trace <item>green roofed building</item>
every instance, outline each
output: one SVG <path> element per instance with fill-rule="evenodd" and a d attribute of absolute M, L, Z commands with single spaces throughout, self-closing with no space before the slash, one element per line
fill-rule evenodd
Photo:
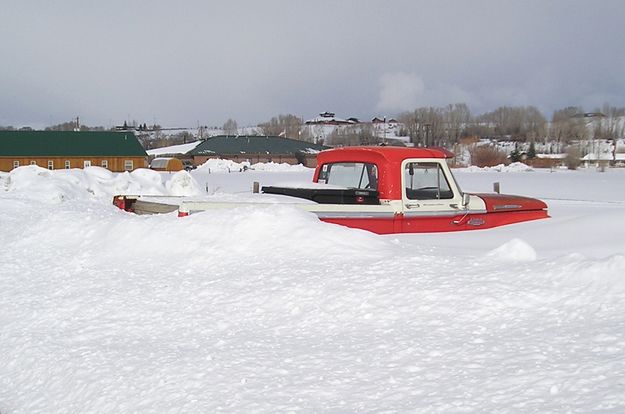
<path fill-rule="evenodd" d="M 251 163 L 266 162 L 301 164 L 313 168 L 316 164 L 316 154 L 330 147 L 297 140 L 275 136 L 249 136 L 245 135 L 233 136 L 220 135 L 208 138 L 185 154 L 193 157 L 194 164 L 199 165 L 213 158 L 229 159 L 238 162 L 247 161 Z"/>
<path fill-rule="evenodd" d="M 44 168 L 53 169 L 59 169 L 82 168 L 90 166 L 100 166 L 115 172 L 129 171 L 147 166 L 147 154 L 133 132 L 73 131 L 0 131 L 0 171 L 9 171 L 20 166 L 29 165 L 37 165 Z"/>

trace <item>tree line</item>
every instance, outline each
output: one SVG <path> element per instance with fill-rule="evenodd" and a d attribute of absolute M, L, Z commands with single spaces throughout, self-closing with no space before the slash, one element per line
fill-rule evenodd
<path fill-rule="evenodd" d="M 475 137 L 522 142 L 555 141 L 565 144 L 578 140 L 593 138 L 598 139 L 615 139 L 623 136 L 625 123 L 618 118 L 625 116 L 625 108 L 606 105 L 589 113 L 580 107 L 568 107 L 555 110 L 552 115 L 550 121 L 534 106 L 502 106 L 490 112 L 473 116 L 466 104 L 455 104 L 444 107 L 425 107 L 401 114 L 398 119 L 404 124 L 406 135 L 411 137 L 412 142 L 421 145 L 445 146 L 456 143 L 461 139 L 467 137 Z M 590 121 L 593 128 L 587 128 Z"/>
<path fill-rule="evenodd" d="M 520 142 L 554 141 L 564 145 L 572 142 L 591 138 L 598 139 L 616 139 L 625 135 L 625 122 L 619 117 L 625 117 L 625 107 L 616 107 L 608 104 L 589 112 L 578 106 L 571 106 L 555 110 L 549 120 L 536 106 L 502 106 L 492 111 L 474 116 L 466 103 L 457 103 L 439 107 L 421 107 L 396 115 L 401 127 L 399 135 L 408 137 L 413 144 L 421 146 L 450 146 L 459 142 L 464 138 L 487 138 Z M 303 127 L 303 119 L 291 114 L 281 114 L 257 126 L 262 135 L 278 135 L 312 142 L 313 138 Z M 353 145 L 380 143 L 381 139 L 375 132 L 370 124 L 362 123 L 337 129 L 329 138 L 330 144 Z M 228 120 L 228 125 L 224 124 L 224 131 L 229 126 L 236 125 L 236 121 Z M 592 128 L 587 127 L 591 121 Z"/>
<path fill-rule="evenodd" d="M 428 106 L 401 113 L 396 116 L 401 128 L 398 135 L 408 137 L 411 142 L 419 146 L 439 146 L 448 147 L 466 138 L 487 138 L 522 142 L 549 141 L 565 145 L 571 142 L 592 138 L 609 140 L 619 138 L 625 135 L 625 124 L 621 117 L 625 117 L 625 107 L 618 107 L 606 104 L 587 113 L 582 107 L 572 106 L 555 110 L 549 120 L 535 106 L 502 106 L 490 112 L 474 115 L 466 103 L 457 103 L 440 107 Z M 307 141 L 315 140 L 310 131 L 304 128 L 304 119 L 292 114 L 281 114 L 259 124 L 247 134 L 282 136 L 288 138 Z M 368 122 L 340 127 L 329 137 L 329 144 L 338 145 L 358 145 L 379 143 L 381 139 Z M 197 138 L 186 131 L 173 134 L 163 134 L 160 125 L 146 126 L 147 131 L 139 131 L 140 138 L 146 149 L 192 141 Z M 223 133 L 227 135 L 238 135 L 240 130 L 236 120 L 228 119 L 222 126 Z M 44 128 L 53 131 L 75 131 L 77 123 L 73 120 Z M 115 130 L 99 126 L 91 127 L 81 124 L 78 129 L 82 131 Z M 12 126 L 0 127 L 0 130 L 18 130 Z M 19 130 L 33 130 L 28 127 L 23 127 Z"/>

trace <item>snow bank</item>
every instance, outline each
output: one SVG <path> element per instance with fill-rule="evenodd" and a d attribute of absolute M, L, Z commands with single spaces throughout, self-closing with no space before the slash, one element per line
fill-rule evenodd
<path fill-rule="evenodd" d="M 251 164 L 246 161 L 239 163 L 231 160 L 215 159 L 210 159 L 198 167 L 198 170 L 202 171 L 219 172 L 241 172 L 250 169 L 258 171 L 273 172 L 302 172 L 310 169 L 301 164 L 293 165 L 286 163 L 275 163 L 275 162 Z"/>
<path fill-rule="evenodd" d="M 301 164 L 293 165 L 286 163 L 278 163 L 271 162 L 267 163 L 261 163 L 253 164 L 251 168 L 258 171 L 283 172 L 299 172 L 309 170 L 309 168 L 304 166 Z"/>
<path fill-rule="evenodd" d="M 517 262 L 524 261 L 533 261 L 537 259 L 537 254 L 534 248 L 524 241 L 516 238 L 509 241 L 488 253 L 487 256 L 498 260 Z"/>
<path fill-rule="evenodd" d="M 53 202 L 61 202 L 69 198 L 75 198 L 88 196 L 87 192 L 94 194 L 95 192 L 90 184 L 92 184 L 88 176 L 84 174 L 79 175 L 69 174 L 61 175 L 40 167 L 34 166 L 26 166 L 15 169 L 9 173 L 5 180 L 5 185 L 6 191 L 28 196 L 30 198 L 37 200 Z"/>
<path fill-rule="evenodd" d="M 243 171 L 250 168 L 250 163 L 246 162 L 238 163 L 231 160 L 217 159 L 210 159 L 196 168 L 199 171 L 210 171 L 211 173 L 218 172 L 222 173 L 225 172 L 238 172 Z"/>
<path fill-rule="evenodd" d="M 171 179 L 166 182 L 165 186 L 169 195 L 176 196 L 195 196 L 201 194 L 201 191 L 199 185 L 195 179 L 186 171 L 182 170 L 175 173 Z"/>
<path fill-rule="evenodd" d="M 159 174 L 149 170 L 114 175 L 100 169 L 58 172 L 26 167 L 0 176 L 0 231 L 0 335 L 0 410 L 1 414 L 89 412 L 203 413 L 220 412 L 624 412 L 625 369 L 625 222 L 622 218 L 624 194 L 613 190 L 623 183 L 623 172 L 509 174 L 499 180 L 505 189 L 527 195 L 556 194 L 563 199 L 549 201 L 552 218 L 493 229 L 447 234 L 377 235 L 320 222 L 313 215 L 282 205 L 260 206 L 199 213 L 179 220 L 175 215 L 137 216 L 115 209 L 108 199 L 95 196 L 116 186 L 154 191 L 192 191 L 195 184 L 184 174 Z M 251 171 L 241 174 L 191 174 L 195 180 L 215 178 L 223 190 L 250 189 L 250 180 L 310 178 L 310 171 L 283 174 Z M 489 186 L 493 172 L 457 174 L 463 188 L 480 189 Z M 49 203 L 60 194 L 74 203 Z"/>
<path fill-rule="evenodd" d="M 178 172 L 166 180 L 163 179 L 164 175 L 158 172 L 147 169 L 137 169 L 130 173 L 126 172 L 117 174 L 103 168 L 94 166 L 83 169 L 59 170 L 49 170 L 36 166 L 24 166 L 2 175 L 0 188 L 15 195 L 30 199 L 58 203 L 66 200 L 89 199 L 104 199 L 109 201 L 113 195 L 120 194 L 179 195 L 196 195 L 200 193 L 200 188 L 197 182 L 185 171 Z"/>
<path fill-rule="evenodd" d="M 250 259 L 259 260 L 265 257 L 277 257 L 283 255 L 293 257 L 321 258 L 358 256 L 364 254 L 380 258 L 388 254 L 389 245 L 387 241 L 365 231 L 356 231 L 322 222 L 314 215 L 293 207 L 282 205 L 244 206 L 230 210 L 215 210 L 198 213 L 183 219 L 172 216 L 154 216 L 146 220 L 131 216 L 132 220 L 118 221 L 114 219 L 100 225 L 92 242 L 118 257 L 157 256 L 175 262 L 180 258 L 197 255 L 197 260 L 224 261 Z M 140 244 L 133 243 L 136 239 L 141 240 Z"/>
<path fill-rule="evenodd" d="M 462 168 L 454 169 L 463 172 L 482 172 L 486 171 L 501 172 L 524 172 L 535 171 L 532 167 L 520 162 L 515 162 L 508 165 L 500 164 L 496 166 L 492 167 L 481 167 L 473 166 Z"/>
<path fill-rule="evenodd" d="M 625 255 L 614 255 L 600 261 L 592 260 L 579 253 L 575 253 L 568 255 L 561 259 L 562 264 L 558 268 L 555 278 L 561 283 L 566 285 L 573 286 L 583 289 L 585 293 L 594 296 L 598 296 L 605 295 L 606 300 L 610 295 L 621 292 L 625 292 Z"/>

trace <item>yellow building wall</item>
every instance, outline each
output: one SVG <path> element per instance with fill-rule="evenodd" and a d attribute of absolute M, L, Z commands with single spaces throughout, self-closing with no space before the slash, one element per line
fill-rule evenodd
<path fill-rule="evenodd" d="M 20 166 L 26 166 L 35 163 L 37 166 L 48 169 L 50 160 L 54 170 L 61 169 L 66 169 L 66 161 L 69 161 L 69 168 L 84 168 L 84 161 L 90 161 L 92 166 L 96 166 L 103 167 L 103 161 L 106 161 L 106 168 L 113 172 L 121 172 L 125 171 L 125 161 L 129 160 L 133 162 L 133 169 L 142 168 L 147 168 L 147 157 L 0 157 L 0 171 L 8 172 L 14 168 L 14 162 L 18 161 Z"/>

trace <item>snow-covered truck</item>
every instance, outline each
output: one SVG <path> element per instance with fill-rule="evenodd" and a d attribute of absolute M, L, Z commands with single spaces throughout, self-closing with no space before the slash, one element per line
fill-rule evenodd
<path fill-rule="evenodd" d="M 482 229 L 549 217 L 546 204 L 541 200 L 519 196 L 495 194 L 471 194 L 462 192 L 446 161 L 454 155 L 444 150 L 427 148 L 406 148 L 382 146 L 368 147 L 345 147 L 319 152 L 312 184 L 294 187 L 280 187 L 270 186 L 261 188 L 264 194 L 288 196 L 290 205 L 316 214 L 322 221 L 370 231 L 380 234 L 402 233 L 440 232 Z M 232 208 L 256 203 L 224 203 L 182 199 L 177 208 L 180 217 L 212 209 Z M 153 202 L 130 196 L 116 196 L 113 201 L 118 207 L 128 211 L 137 211 L 137 206 L 145 212 L 151 212 Z M 177 207 L 161 208 L 159 212 L 175 210 Z"/>

